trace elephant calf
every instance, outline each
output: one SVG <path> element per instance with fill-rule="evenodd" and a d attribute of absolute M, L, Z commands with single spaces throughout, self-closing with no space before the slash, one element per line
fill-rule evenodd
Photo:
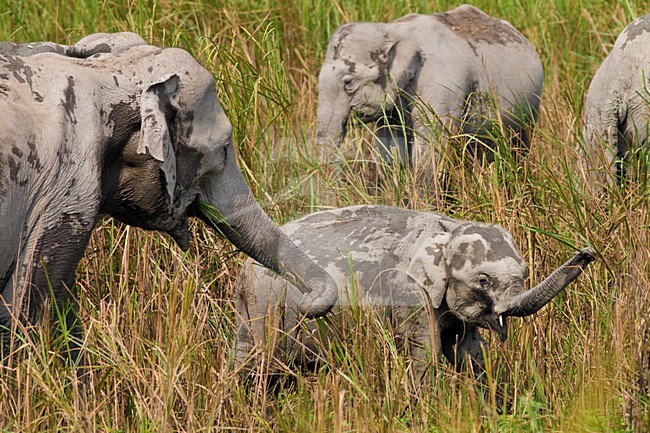
<path fill-rule="evenodd" d="M 619 35 L 611 51 L 597 71 L 592 80 L 587 93 L 584 110 L 584 136 L 586 143 L 583 155 L 583 161 L 590 178 L 595 179 L 592 183 L 596 185 L 605 185 L 607 172 L 611 172 L 619 180 L 624 177 L 630 152 L 639 147 L 649 147 L 650 138 L 650 14 L 646 14 L 631 22 Z M 601 155 L 605 157 L 605 168 L 602 160 Z"/>
<path fill-rule="evenodd" d="M 449 135 L 460 132 L 476 138 L 475 150 L 480 158 L 492 159 L 493 140 L 500 120 L 513 145 L 520 148 L 528 148 L 532 129 L 537 121 L 543 81 L 542 64 L 532 44 L 508 22 L 493 18 L 473 6 L 463 5 L 451 11 L 427 15 L 411 14 L 389 23 L 356 22 L 343 25 L 333 33 L 319 76 L 318 87 L 317 131 L 319 145 L 327 147 L 340 144 L 346 133 L 349 117 L 354 114 L 364 121 L 378 121 L 376 140 L 380 153 L 390 163 L 395 150 L 403 164 L 420 165 L 432 149 L 435 157 L 437 143 Z"/>
<path fill-rule="evenodd" d="M 230 123 L 216 97 L 216 84 L 213 76 L 183 49 L 153 47 L 133 33 L 93 34 L 70 46 L 46 43 L 0 45 L 0 204 L 0 323 L 2 340 L 8 339 L 6 330 L 17 316 L 30 324 L 38 321 L 51 290 L 56 301 L 66 300 L 74 284 L 74 273 L 96 223 L 105 214 L 131 225 L 167 233 L 185 250 L 189 247 L 188 217 L 197 216 L 216 227 L 239 249 L 285 277 L 290 278 L 306 295 L 302 304 L 305 315 L 316 316 L 326 313 L 336 302 L 337 288 L 331 277 L 313 262 L 278 228 L 256 203 L 238 167 Z"/>
<path fill-rule="evenodd" d="M 459 221 L 434 213 L 413 211 L 390 207 L 363 205 L 315 213 L 283 226 L 283 231 L 313 259 L 334 277 L 340 287 L 337 314 L 344 314 L 355 298 L 365 306 L 381 309 L 395 327 L 395 332 L 416 362 L 416 375 L 424 373 L 426 353 L 441 354 L 459 370 L 469 357 L 473 371 L 478 375 L 483 369 L 482 347 L 484 342 L 477 328 L 490 328 L 504 341 L 507 336 L 507 318 L 511 316 L 527 316 L 539 310 L 578 276 L 595 257 L 589 248 L 576 254 L 539 285 L 528 291 L 523 290 L 528 270 L 509 233 L 496 225 Z M 298 290 L 249 259 L 242 270 L 238 284 L 235 354 L 236 365 L 244 371 L 253 370 L 256 345 L 275 343 L 274 355 L 283 363 L 292 362 L 302 364 L 319 358 L 315 338 L 328 338 L 332 336 L 314 333 L 317 328 L 315 321 L 302 322 L 296 311 L 300 297 Z M 347 290 L 352 278 L 355 282 L 358 298 Z M 330 312 L 330 323 L 339 323 Z"/>

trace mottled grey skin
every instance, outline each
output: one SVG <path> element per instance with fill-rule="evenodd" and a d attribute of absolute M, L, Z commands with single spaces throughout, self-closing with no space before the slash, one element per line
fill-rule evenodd
<path fill-rule="evenodd" d="M 21 317 L 31 324 L 38 321 L 51 284 L 56 301 L 66 300 L 74 282 L 74 273 L 95 224 L 106 214 L 130 225 L 168 233 L 184 249 L 189 248 L 188 216 L 198 216 L 216 226 L 233 244 L 268 267 L 290 279 L 307 295 L 302 302 L 303 312 L 312 317 L 326 313 L 336 301 L 337 288 L 330 276 L 316 265 L 285 236 L 256 203 L 238 167 L 230 123 L 216 97 L 215 78 L 188 53 L 180 49 L 155 47 L 141 43 L 142 39 L 133 34 L 97 35 L 87 37 L 78 43 L 85 49 L 105 48 L 85 60 L 64 55 L 56 51 L 21 56 L 0 52 L 0 163 L 0 325 L 9 326 L 13 317 Z M 199 208 L 199 200 L 210 204 L 221 216 L 216 220 Z"/>
<path fill-rule="evenodd" d="M 527 267 L 509 233 L 496 225 L 459 221 L 434 213 L 411 211 L 392 207 L 363 205 L 315 213 L 281 227 L 292 240 L 335 279 L 339 286 L 339 304 L 327 318 L 330 324 L 339 323 L 335 315 L 344 314 L 353 301 L 382 310 L 395 328 L 395 333 L 416 362 L 415 371 L 420 376 L 426 367 L 427 354 L 442 355 L 460 370 L 469 357 L 474 374 L 480 375 L 483 370 L 483 348 L 485 344 L 478 328 L 492 328 L 503 341 L 507 336 L 507 317 L 534 314 L 575 278 L 593 258 L 593 251 L 586 250 L 577 254 L 550 277 L 535 288 L 524 291 L 524 281 L 528 274 Z M 275 355 L 282 363 L 293 362 L 301 364 L 318 358 L 317 339 L 333 338 L 331 334 L 312 333 L 317 327 L 315 321 L 300 322 L 296 309 L 300 294 L 285 282 L 249 259 L 243 268 L 238 284 L 235 354 L 236 366 L 246 371 L 253 369 L 258 349 L 275 343 Z M 355 297 L 348 288 L 353 279 L 359 294 Z"/>
<path fill-rule="evenodd" d="M 510 135 L 514 146 L 528 148 L 530 133 L 537 119 L 543 82 L 543 71 L 539 57 L 530 42 L 506 21 L 494 19 L 473 6 L 464 5 L 448 12 L 427 15 L 411 14 L 390 23 L 353 22 L 342 26 L 333 33 L 319 76 L 319 96 L 317 116 L 318 143 L 327 147 L 340 144 L 345 135 L 349 116 L 353 113 L 365 121 L 375 121 L 387 114 L 387 122 L 378 122 L 376 133 L 379 150 L 387 161 L 392 161 L 391 152 L 397 151 L 402 164 L 417 165 L 432 152 L 437 155 L 449 133 L 463 132 L 482 140 L 489 146 L 493 145 L 487 135 L 499 116 Z M 492 152 L 483 153 L 483 146 L 475 146 L 480 158 L 492 159 Z"/>
<path fill-rule="evenodd" d="M 113 34 L 101 33 L 93 34 L 83 38 L 73 45 L 63 45 L 51 42 L 16 43 L 0 41 L 0 54 L 24 57 L 47 52 L 50 52 L 70 57 L 83 58 L 87 58 L 93 56 L 98 57 L 102 55 L 112 55 L 120 53 L 131 47 L 139 45 L 146 45 L 146 41 L 136 34 L 127 32 Z"/>
<path fill-rule="evenodd" d="M 594 185 L 605 185 L 611 177 L 610 173 L 620 177 L 624 176 L 625 166 L 628 159 L 628 151 L 650 144 L 650 14 L 646 14 L 630 23 L 619 35 L 611 51 L 597 71 L 592 80 L 587 93 L 584 110 L 584 137 L 587 145 L 582 157 L 584 165 L 589 175 L 590 183 Z"/>

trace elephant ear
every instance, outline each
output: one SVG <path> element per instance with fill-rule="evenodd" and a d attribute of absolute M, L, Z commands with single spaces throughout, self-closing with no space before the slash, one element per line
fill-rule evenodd
<path fill-rule="evenodd" d="M 416 42 L 412 38 L 400 39 L 392 45 L 388 52 L 388 69 L 394 81 L 399 89 L 403 91 L 409 86 L 424 63 L 424 55 Z"/>
<path fill-rule="evenodd" d="M 444 255 L 443 245 L 436 239 L 431 238 L 426 240 L 414 255 L 409 268 L 409 273 L 424 290 L 428 293 L 434 308 L 440 308 L 446 292 L 447 280 L 447 270 Z"/>
<path fill-rule="evenodd" d="M 171 110 L 177 109 L 176 99 L 179 89 L 179 77 L 175 73 L 164 77 L 160 80 L 150 83 L 141 94 L 140 103 L 140 108 L 142 123 L 138 148 L 137 152 L 141 154 L 149 153 L 155 159 L 161 163 L 160 167 L 165 179 L 167 196 L 171 203 L 173 199 L 176 182 L 176 159 L 172 143 L 166 116 Z"/>

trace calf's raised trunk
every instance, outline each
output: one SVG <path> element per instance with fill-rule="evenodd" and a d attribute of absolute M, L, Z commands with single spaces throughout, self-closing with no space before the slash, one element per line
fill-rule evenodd
<path fill-rule="evenodd" d="M 547 304 L 560 292 L 579 276 L 590 262 L 595 261 L 595 252 L 589 248 L 585 248 L 577 253 L 543 281 L 533 288 L 519 294 L 512 299 L 501 310 L 495 312 L 505 317 L 510 316 L 522 317 L 530 315 L 535 313 Z"/>

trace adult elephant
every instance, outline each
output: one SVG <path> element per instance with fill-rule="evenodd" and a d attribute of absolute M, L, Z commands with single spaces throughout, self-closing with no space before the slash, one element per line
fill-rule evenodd
<path fill-rule="evenodd" d="M 330 276 L 313 262 L 285 236 L 256 203 L 238 167 L 229 122 L 216 97 L 215 78 L 184 50 L 146 45 L 138 35 L 121 33 L 88 36 L 77 46 L 36 43 L 42 52 L 32 53 L 26 45 L 9 45 L 0 54 L 0 156 L 0 324 L 8 328 L 15 317 L 36 324 L 51 290 L 57 302 L 68 298 L 74 283 L 74 273 L 96 223 L 105 214 L 130 225 L 168 233 L 182 249 L 189 248 L 188 217 L 197 216 L 216 227 L 239 249 L 295 283 L 306 295 L 300 307 L 307 316 L 318 316 L 327 312 L 337 300 L 337 288 Z"/>
<path fill-rule="evenodd" d="M 448 12 L 426 15 L 412 14 L 389 23 L 353 22 L 342 26 L 333 33 L 320 73 L 318 85 L 317 136 L 321 146 L 339 145 L 346 134 L 348 120 L 353 113 L 365 122 L 377 121 L 376 142 L 384 159 L 390 163 L 395 152 L 402 164 L 417 165 L 432 152 L 436 156 L 440 151 L 436 143 L 444 142 L 450 133 L 464 133 L 475 138 L 473 146 L 479 158 L 492 159 L 494 140 L 501 122 L 514 147 L 528 148 L 532 129 L 537 119 L 543 82 L 543 72 L 540 60 L 532 44 L 508 22 L 493 18 L 473 6 L 464 5 Z"/>
<path fill-rule="evenodd" d="M 630 23 L 621 33 L 616 40 L 614 46 L 597 71 L 592 80 L 587 93 L 584 110 L 584 135 L 586 146 L 583 152 L 583 161 L 592 185 L 601 186 L 614 180 L 619 181 L 625 176 L 626 167 L 632 151 L 650 145 L 650 14 L 646 14 Z"/>

